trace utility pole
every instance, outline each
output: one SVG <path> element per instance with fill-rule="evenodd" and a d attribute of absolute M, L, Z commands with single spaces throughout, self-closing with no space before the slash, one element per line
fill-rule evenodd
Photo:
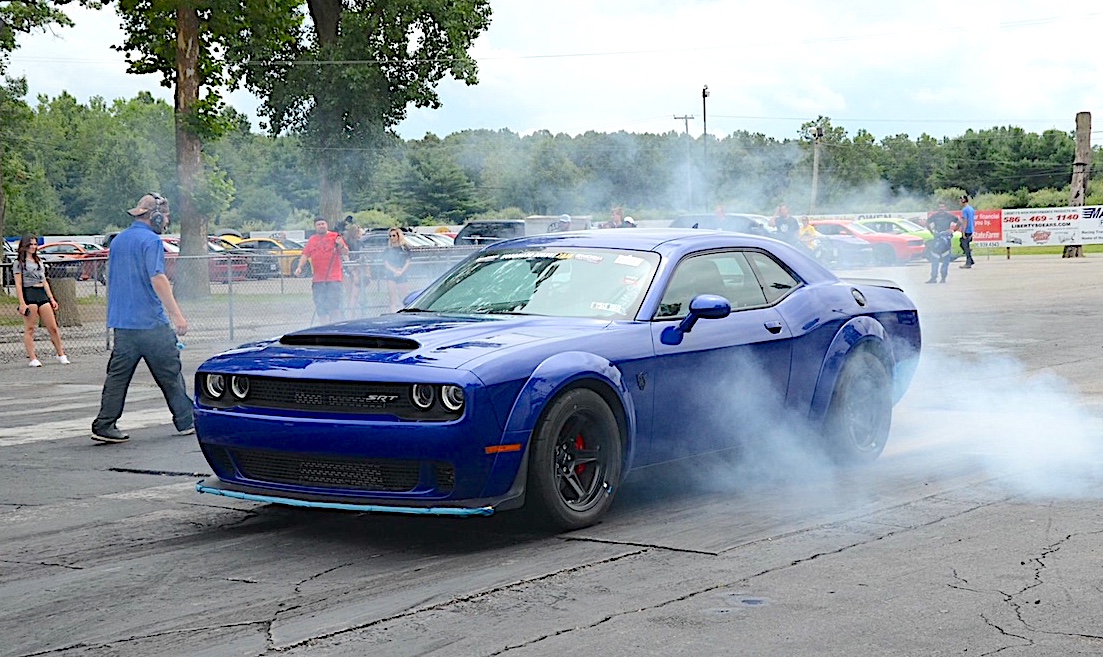
<path fill-rule="evenodd" d="M 813 149 L 813 167 L 811 189 L 811 199 L 808 214 L 815 214 L 819 180 L 819 167 L 821 146 L 824 133 L 822 127 L 817 126 L 815 130 Z"/>
<path fill-rule="evenodd" d="M 1079 207 L 1085 204 L 1091 159 L 1091 145 L 1090 141 L 1091 123 L 1091 116 L 1089 112 L 1079 112 L 1076 116 L 1075 149 L 1073 175 L 1072 173 L 1070 206 Z M 1083 257 L 1082 245 L 1065 245 L 1062 258 Z"/>
<path fill-rule="evenodd" d="M 684 121 L 685 128 L 685 132 L 687 139 L 687 146 L 686 150 L 687 156 L 686 160 L 687 182 L 687 199 L 684 207 L 688 210 L 692 207 L 693 192 L 692 183 L 692 168 L 691 164 L 692 156 L 692 140 L 689 136 L 688 121 L 694 119 L 694 115 L 685 115 L 679 116 L 675 115 L 673 119 Z"/>
<path fill-rule="evenodd" d="M 705 210 L 707 211 L 709 202 L 708 195 L 709 179 L 708 175 L 707 132 L 707 99 L 709 96 L 708 85 L 703 85 L 702 94 L 703 145 L 703 152 L 704 152 L 702 169 L 704 184 L 702 193 Z"/>

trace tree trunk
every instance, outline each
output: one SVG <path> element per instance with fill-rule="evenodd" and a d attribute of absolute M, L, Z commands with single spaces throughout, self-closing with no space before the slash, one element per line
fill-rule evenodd
<path fill-rule="evenodd" d="M 195 201 L 195 191 L 202 172 L 201 154 L 202 146 L 193 126 L 195 109 L 199 99 L 200 84 L 198 66 L 199 44 L 199 18 L 195 7 L 182 6 L 176 9 L 176 28 L 177 32 L 176 51 L 175 134 L 178 178 L 180 194 L 175 215 L 179 221 L 181 255 L 185 256 L 176 265 L 175 295 L 187 298 L 209 295 L 208 267 L 204 258 L 207 252 L 208 219 L 197 212 Z"/>
<path fill-rule="evenodd" d="M 5 149 L 3 136 L 0 134 L 0 243 L 6 238 L 6 197 L 3 187 L 3 165 Z M 2 285 L 2 279 L 6 271 L 0 264 L 0 296 L 7 296 L 7 288 Z M 2 251 L 0 251 L 0 261 L 2 261 Z"/>
<path fill-rule="evenodd" d="M 343 207 L 343 173 L 324 149 L 319 155 L 320 193 L 319 216 L 328 220 L 332 227 L 341 216 Z M 343 8 L 341 0 L 308 0 L 308 5 L 315 29 L 321 57 L 331 57 L 330 47 L 337 42 Z M 339 126 L 341 119 L 334 109 L 320 103 L 315 98 L 314 111 L 318 113 L 319 124 L 325 127 L 323 134 L 323 142 L 343 133 Z"/>
<path fill-rule="evenodd" d="M 1091 158 L 1091 146 L 1090 142 L 1091 124 L 1091 116 L 1089 112 L 1079 112 L 1076 117 L 1076 133 L 1074 166 L 1071 184 L 1070 207 L 1080 207 L 1085 204 L 1087 193 L 1087 187 Z M 1066 258 L 1083 256 L 1083 245 L 1066 245 L 1061 257 Z"/>
<path fill-rule="evenodd" d="M 343 201 L 342 203 L 343 185 L 339 172 L 335 171 L 328 161 L 324 159 L 319 162 L 320 192 L 320 216 L 328 221 L 331 227 L 335 226 L 337 222 L 342 216 Z"/>
<path fill-rule="evenodd" d="M 82 326 L 82 322 L 77 297 L 76 278 L 50 278 L 50 289 L 58 303 L 56 315 L 59 326 L 66 327 Z"/>

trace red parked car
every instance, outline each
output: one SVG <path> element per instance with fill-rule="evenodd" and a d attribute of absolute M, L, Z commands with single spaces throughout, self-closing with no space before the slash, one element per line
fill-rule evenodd
<path fill-rule="evenodd" d="M 847 235 L 858 238 L 870 243 L 873 249 L 873 257 L 875 262 L 883 265 L 902 264 L 923 256 L 925 248 L 924 242 L 921 238 L 904 234 L 879 233 L 863 225 L 853 222 L 841 220 L 818 220 L 809 222 L 823 235 Z"/>
<path fill-rule="evenodd" d="M 108 251 L 101 246 L 92 243 L 65 241 L 44 244 L 40 246 L 38 252 L 41 259 L 50 265 L 51 276 L 60 277 L 76 278 L 80 280 L 89 280 L 96 279 L 104 283 L 104 266 Z"/>
<path fill-rule="evenodd" d="M 232 271 L 232 280 L 235 282 L 247 280 L 248 266 L 248 259 L 244 256 L 234 256 L 226 255 L 223 248 L 208 241 L 208 248 L 209 278 L 211 282 L 227 283 L 228 279 L 228 273 Z M 179 257 L 179 238 L 171 237 L 161 237 L 165 245 L 166 267 L 166 274 L 170 279 L 174 279 L 175 269 L 175 259 Z"/>

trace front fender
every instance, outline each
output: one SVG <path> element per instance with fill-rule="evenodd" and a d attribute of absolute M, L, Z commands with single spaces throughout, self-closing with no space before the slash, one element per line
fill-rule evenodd
<path fill-rule="evenodd" d="M 860 316 L 852 319 L 840 327 L 826 351 L 814 391 L 808 419 L 817 423 L 824 418 L 834 392 L 835 386 L 844 364 L 849 354 L 860 345 L 868 345 L 892 372 L 894 368 L 884 327 L 874 318 L 867 316 Z"/>
<path fill-rule="evenodd" d="M 623 411 L 627 438 L 625 456 L 629 457 L 636 430 L 634 404 L 619 369 L 606 359 L 591 353 L 574 351 L 561 353 L 548 358 L 538 365 L 519 393 L 506 421 L 506 432 L 524 432 L 530 434 L 548 402 L 562 390 L 580 381 L 595 381 L 613 394 L 620 405 L 621 409 L 612 408 L 617 416 Z"/>

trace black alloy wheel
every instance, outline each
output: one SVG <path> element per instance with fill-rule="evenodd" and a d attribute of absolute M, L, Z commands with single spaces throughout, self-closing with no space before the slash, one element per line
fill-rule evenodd
<path fill-rule="evenodd" d="M 587 388 L 576 388 L 567 391 L 552 401 L 536 429 L 531 447 L 526 505 L 537 521 L 558 530 L 570 530 L 585 527 L 596 523 L 610 506 L 621 476 L 623 451 L 619 429 L 612 410 L 599 394 Z"/>
<path fill-rule="evenodd" d="M 839 376 L 825 422 L 825 446 L 830 457 L 840 465 L 853 465 L 873 462 L 884 449 L 891 425 L 892 407 L 892 384 L 888 369 L 881 360 L 867 349 L 860 348 L 848 357 Z"/>

